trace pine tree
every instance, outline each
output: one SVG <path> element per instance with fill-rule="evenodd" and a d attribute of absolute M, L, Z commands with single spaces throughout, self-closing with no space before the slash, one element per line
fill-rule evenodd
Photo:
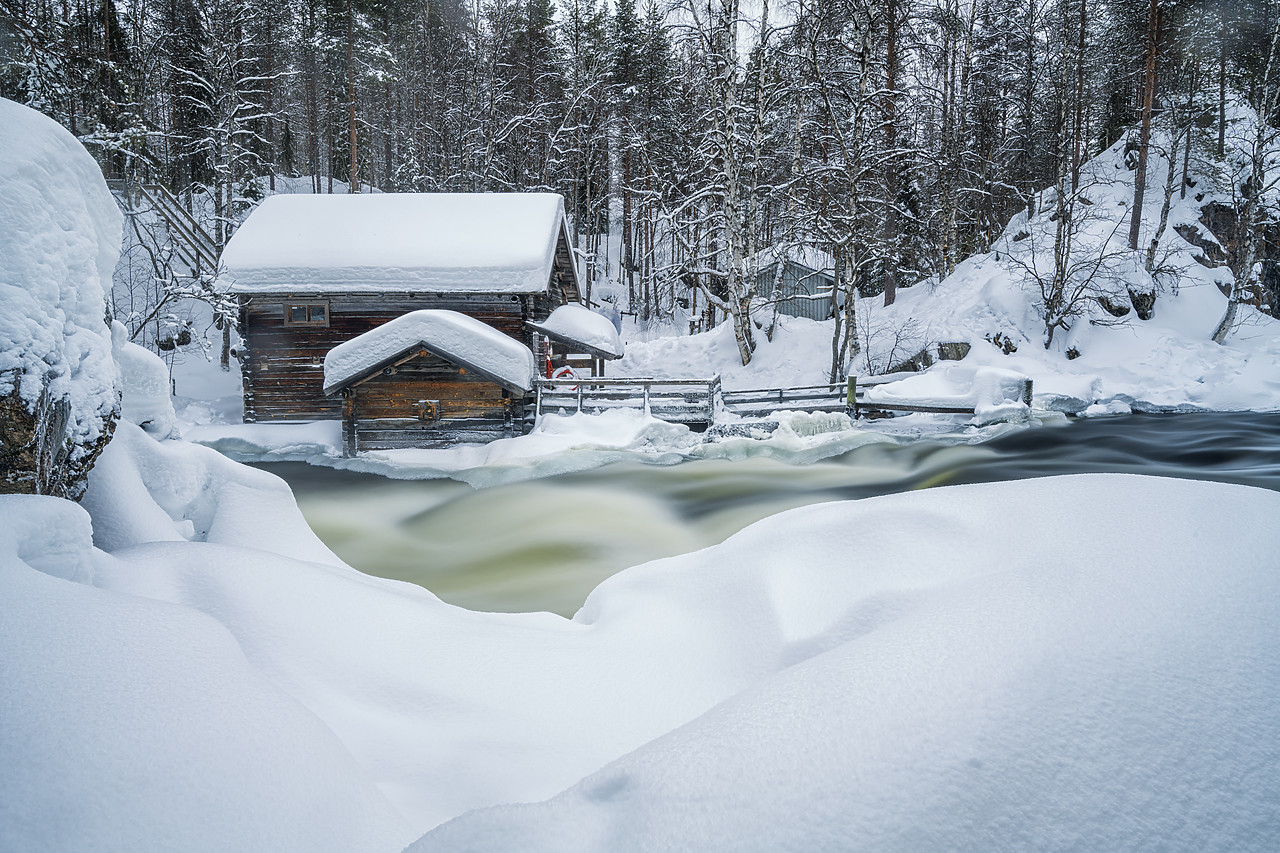
<path fill-rule="evenodd" d="M 563 178 L 568 213 L 576 231 L 585 262 L 586 301 L 591 302 L 600 238 L 609 232 L 609 139 L 607 128 L 609 117 L 606 12 L 598 0 L 570 0 L 561 30 L 567 68 L 565 75 L 566 101 L 564 128 L 554 153 L 558 162 L 556 170 Z"/>

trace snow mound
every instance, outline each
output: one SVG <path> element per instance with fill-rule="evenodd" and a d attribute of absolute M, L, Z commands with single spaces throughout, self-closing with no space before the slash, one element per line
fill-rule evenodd
<path fill-rule="evenodd" d="M 783 315 L 777 318 L 777 329 L 771 341 L 762 334 L 756 335 L 757 347 L 750 365 L 744 367 L 741 363 L 731 323 L 724 323 L 707 332 L 689 336 L 676 334 L 638 343 L 628 335 L 626 355 L 610 367 L 610 374 L 621 377 L 643 377 L 663 379 L 682 379 L 720 375 L 725 390 L 798 387 L 824 384 L 828 381 L 831 358 L 831 324 Z"/>
<path fill-rule="evenodd" d="M 93 158 L 67 130 L 43 115 L 11 101 L 0 99 L 0 268 L 0 398 L 16 392 L 28 410 L 33 412 L 47 386 L 47 405 L 64 399 L 71 404 L 67 438 L 82 452 L 100 436 L 116 413 L 116 402 L 110 338 L 105 322 L 105 297 L 120 248 L 122 217 Z"/>
<path fill-rule="evenodd" d="M 168 368 L 156 354 L 127 340 L 127 329 L 117 320 L 111 330 L 113 356 L 119 370 L 121 382 L 121 416 L 126 420 L 141 427 L 157 438 L 178 437 L 177 418 L 170 393 L 170 382 Z"/>
<path fill-rule="evenodd" d="M 221 280 L 237 293 L 429 291 L 536 293 L 548 290 L 557 242 L 565 226 L 563 197 L 550 193 L 380 193 L 376 194 L 284 194 L 267 197 L 240 226 L 223 251 Z"/>
<path fill-rule="evenodd" d="M 68 501 L 41 496 L 0 496 L 0 596 L 7 604 L 0 626 L 0 767 L 0 850 L 219 851 L 237 850 L 392 851 L 403 845 L 408 828 L 330 730 L 262 673 L 223 625 L 196 610 L 93 588 L 95 576 L 126 571 L 129 565 L 92 548 L 89 514 Z M 164 561 L 153 561 L 150 569 L 163 575 Z"/>
<path fill-rule="evenodd" d="M 622 341 L 611 320 L 581 305 L 571 303 L 555 308 L 544 322 L 529 324 L 556 337 L 580 343 L 616 358 L 621 358 L 625 353 Z"/>
<path fill-rule="evenodd" d="M 533 387 L 536 365 L 532 354 L 525 345 L 472 317 L 449 310 L 425 309 L 410 312 L 335 347 L 326 354 L 324 361 L 324 391 L 328 395 L 365 373 L 417 347 L 423 347 L 449 360 L 476 370 L 496 382 L 526 391 Z"/>
<path fill-rule="evenodd" d="M 134 424 L 122 421 L 91 474 L 82 505 L 92 514 L 94 544 L 110 552 L 150 542 L 253 543 L 255 548 L 272 554 L 334 566 L 344 565 L 310 530 L 293 500 L 288 486 L 275 475 L 235 463 L 213 450 L 176 441 L 158 442 Z M 265 530 L 275 531 L 272 536 L 263 536 Z"/>
<path fill-rule="evenodd" d="M 1280 629 L 1271 612 L 1280 588 L 1273 560 L 1280 536 L 1266 520 L 1280 510 L 1280 495 L 1242 487 L 1113 475 L 1094 475 L 943 489 L 804 508 L 766 519 L 715 548 L 625 571 L 599 586 L 574 620 L 598 632 L 646 628 L 679 652 L 659 664 L 675 680 L 701 669 L 726 700 L 539 804 L 497 806 L 463 815 L 428 835 L 409 850 L 796 850 L 1059 849 L 1272 850 L 1280 839 L 1280 781 L 1271 769 L 1280 761 Z M 615 661 L 638 673 L 657 663 L 642 646 L 627 646 L 642 657 Z M 638 689 L 653 710 L 663 697 Z"/>
<path fill-rule="evenodd" d="M 1030 414 L 1029 407 L 1023 400 L 1028 377 L 1011 370 L 957 363 L 941 363 L 922 373 L 893 382 L 867 387 L 863 396 L 867 403 L 922 405 L 948 408 L 971 408 L 975 410 L 974 421 L 988 424 L 1000 420 L 1025 420 Z"/>

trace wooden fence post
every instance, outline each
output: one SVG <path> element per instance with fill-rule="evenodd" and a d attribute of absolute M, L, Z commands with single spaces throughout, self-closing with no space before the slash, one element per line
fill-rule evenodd
<path fill-rule="evenodd" d="M 858 418 L 857 388 L 856 375 L 849 375 L 847 378 L 847 386 L 846 407 L 852 410 L 854 418 Z"/>
<path fill-rule="evenodd" d="M 344 437 L 343 448 L 345 457 L 353 457 L 357 454 L 358 440 L 357 431 L 358 427 L 355 406 L 355 391 L 349 388 L 342 391 Z"/>

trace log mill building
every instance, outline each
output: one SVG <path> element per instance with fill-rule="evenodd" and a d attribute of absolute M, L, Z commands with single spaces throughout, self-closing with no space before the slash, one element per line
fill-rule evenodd
<path fill-rule="evenodd" d="M 556 307 L 581 301 L 562 196 L 546 193 L 455 194 L 277 195 L 265 200 L 233 235 L 222 255 L 220 279 L 239 302 L 245 422 L 337 419 L 344 416 L 344 399 L 357 396 L 352 384 L 372 382 L 365 395 L 382 401 L 376 415 L 382 419 L 417 419 L 430 432 L 482 410 L 493 416 L 493 399 L 514 399 L 523 389 L 499 376 L 477 376 L 476 364 L 463 365 L 444 348 L 420 340 L 359 375 L 325 389 L 325 358 L 336 347 L 406 314 L 424 310 L 456 312 L 479 321 L 538 354 L 539 373 L 549 339 L 536 328 Z M 571 341 L 558 340 L 551 356 L 560 361 L 571 351 L 589 351 Z M 414 430 L 408 430 L 392 446 L 415 444 Z M 398 390 L 396 376 L 419 384 Z"/>

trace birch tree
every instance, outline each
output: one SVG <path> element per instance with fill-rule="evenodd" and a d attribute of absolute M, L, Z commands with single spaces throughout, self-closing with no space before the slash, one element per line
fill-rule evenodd
<path fill-rule="evenodd" d="M 1275 79 L 1277 50 L 1280 45 L 1280 18 L 1272 31 L 1265 67 L 1261 77 L 1255 120 L 1247 143 L 1247 156 L 1244 180 L 1237 183 L 1239 193 L 1237 234 L 1242 246 L 1237 249 L 1238 262 L 1235 271 L 1235 278 L 1224 314 L 1212 335 L 1212 341 L 1222 344 L 1235 327 L 1240 304 L 1248 299 L 1258 286 L 1257 271 L 1262 225 L 1275 219 L 1274 192 L 1280 181 L 1280 131 L 1273 124 L 1277 117 L 1277 108 L 1280 91 Z"/>
<path fill-rule="evenodd" d="M 692 46 L 702 62 L 706 91 L 706 103 L 700 116 L 701 154 L 708 164 L 705 183 L 688 203 L 704 206 L 708 241 L 699 253 L 693 272 L 706 300 L 727 314 L 732 323 L 741 364 L 749 364 L 756 346 L 751 312 L 755 291 L 755 278 L 745 274 L 743 134 L 750 135 L 750 113 L 744 113 L 741 95 L 743 77 L 739 59 L 739 0 L 705 0 L 705 6 L 698 0 L 686 0 L 685 10 L 691 21 Z"/>

